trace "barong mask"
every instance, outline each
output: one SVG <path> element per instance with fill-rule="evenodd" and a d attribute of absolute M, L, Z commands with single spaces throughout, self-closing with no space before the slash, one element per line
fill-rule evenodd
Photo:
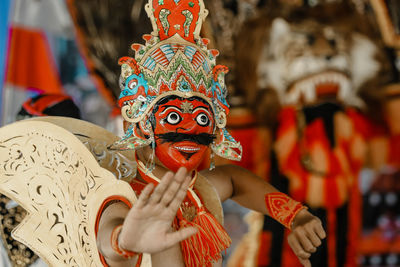
<path fill-rule="evenodd" d="M 208 40 L 202 39 L 199 35 L 203 21 L 208 13 L 202 0 L 150 0 L 145 8 L 152 22 L 153 30 L 151 34 L 143 36 L 145 44 L 134 44 L 130 47 L 135 51 L 135 58 L 124 57 L 119 60 L 122 69 L 120 80 L 121 91 L 119 102 L 123 119 L 129 123 L 125 135 L 114 147 L 120 149 L 136 149 L 150 145 L 153 149 L 154 153 L 165 166 L 174 171 L 183 166 L 190 170 L 195 169 L 202 161 L 211 143 L 212 153 L 231 160 L 241 160 L 242 146 L 232 138 L 225 128 L 226 124 L 226 118 L 229 112 L 229 106 L 226 100 L 227 94 L 224 78 L 229 69 L 221 65 L 216 65 L 217 50 L 207 48 Z M 154 162 L 146 166 L 151 170 L 154 166 Z"/>

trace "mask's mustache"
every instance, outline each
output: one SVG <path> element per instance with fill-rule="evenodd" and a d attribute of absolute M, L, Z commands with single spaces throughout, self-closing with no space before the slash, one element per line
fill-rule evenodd
<path fill-rule="evenodd" d="M 162 139 L 162 143 L 173 142 L 189 141 L 194 142 L 198 144 L 207 146 L 211 144 L 214 140 L 216 137 L 215 135 L 206 133 L 201 133 L 196 135 L 190 134 L 171 132 L 170 133 L 162 134 L 157 134 L 156 137 L 160 139 Z"/>

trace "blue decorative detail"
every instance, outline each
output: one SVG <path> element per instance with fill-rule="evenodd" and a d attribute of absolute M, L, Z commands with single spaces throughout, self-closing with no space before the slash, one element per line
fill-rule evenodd
<path fill-rule="evenodd" d="M 167 44 L 160 46 L 161 51 L 164 53 L 168 60 L 168 61 L 172 61 L 171 60 L 175 54 L 170 44 Z"/>
<path fill-rule="evenodd" d="M 156 97 L 158 96 L 147 96 L 147 103 L 152 103 L 154 99 L 158 98 Z"/>
<path fill-rule="evenodd" d="M 156 61 L 153 58 L 149 57 L 148 57 L 145 62 L 144 65 L 144 67 L 149 69 L 153 71 L 154 70 L 156 65 Z"/>
<path fill-rule="evenodd" d="M 237 143 L 237 142 L 229 133 L 226 129 L 225 127 L 223 130 L 223 134 L 226 139 L 231 142 Z"/>
<path fill-rule="evenodd" d="M 183 92 L 187 92 L 191 91 L 191 87 L 189 83 L 185 80 L 181 80 L 179 86 L 179 91 Z"/>
<path fill-rule="evenodd" d="M 203 68 L 205 71 L 207 73 L 211 71 L 210 67 L 205 59 L 203 62 Z"/>
<path fill-rule="evenodd" d="M 149 89 L 147 81 L 144 78 L 143 74 L 142 73 L 138 75 L 134 74 L 128 77 L 125 83 L 125 87 L 123 91 L 122 89 L 120 96 L 119 97 L 120 99 L 129 96 L 134 96 L 138 99 L 139 95 L 137 95 L 140 87 L 143 87 L 144 89 L 144 94 L 146 95 L 140 95 L 144 97 L 148 94 L 148 89 Z M 137 81 L 137 85 L 133 88 L 132 89 L 130 88 L 129 87 L 130 82 L 132 81 L 135 80 Z"/>
<path fill-rule="evenodd" d="M 220 103 L 221 104 L 228 108 L 229 108 L 229 105 L 226 99 L 227 92 L 226 88 L 222 87 L 219 82 L 217 82 L 213 80 L 212 85 L 211 91 L 215 98 L 215 95 L 217 99 Z"/>
<path fill-rule="evenodd" d="M 178 4 L 180 1 L 181 0 L 174 0 L 175 4 Z"/>
<path fill-rule="evenodd" d="M 190 59 L 191 62 L 193 59 L 193 57 L 197 50 L 196 49 L 196 48 L 190 46 L 186 46 L 184 54 Z"/>
<path fill-rule="evenodd" d="M 125 136 L 123 137 L 128 138 L 130 137 L 133 136 L 133 125 L 129 125 L 127 131 L 126 129 Z"/>
<path fill-rule="evenodd" d="M 145 110 L 146 110 L 148 106 L 147 102 L 145 103 L 144 104 L 140 106 L 138 114 L 139 115 L 143 114 Z"/>

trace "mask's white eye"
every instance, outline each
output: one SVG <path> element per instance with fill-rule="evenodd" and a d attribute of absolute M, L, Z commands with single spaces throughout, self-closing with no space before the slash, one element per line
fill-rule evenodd
<path fill-rule="evenodd" d="M 178 124 L 182 119 L 180 115 L 176 112 L 170 112 L 167 117 L 166 120 L 169 124 L 174 125 Z"/>
<path fill-rule="evenodd" d="M 197 115 L 196 119 L 197 123 L 201 126 L 208 126 L 210 122 L 210 119 L 208 117 L 205 113 L 199 113 L 201 114 Z"/>
<path fill-rule="evenodd" d="M 133 80 L 129 81 L 128 86 L 130 90 L 131 88 L 131 90 L 135 88 L 136 87 L 138 83 L 136 79 L 131 79 Z"/>

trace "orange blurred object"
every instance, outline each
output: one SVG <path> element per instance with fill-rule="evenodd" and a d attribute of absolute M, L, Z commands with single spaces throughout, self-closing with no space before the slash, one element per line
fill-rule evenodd
<path fill-rule="evenodd" d="M 51 55 L 51 51 L 44 34 L 42 31 L 13 26 L 11 34 L 10 48 L 7 67 L 6 82 L 18 87 L 37 90 L 42 93 L 62 93 L 63 90 L 58 71 Z"/>

